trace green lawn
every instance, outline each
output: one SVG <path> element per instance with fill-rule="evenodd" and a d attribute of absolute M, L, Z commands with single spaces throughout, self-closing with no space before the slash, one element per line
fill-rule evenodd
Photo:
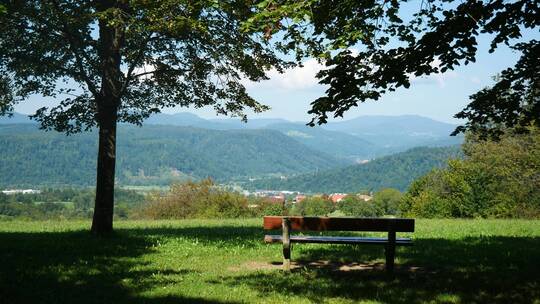
<path fill-rule="evenodd" d="M 110 238 L 98 239 L 88 233 L 89 222 L 63 221 L 40 222 L 0 221 L 0 303 L 182 303 L 186 302 L 209 303 L 285 303 L 303 303 L 540 303 L 540 221 L 504 220 L 417 220 L 413 247 L 399 248 L 397 252 L 397 270 L 394 277 L 383 272 L 383 247 L 300 244 L 293 248 L 293 260 L 301 261 L 300 266 L 288 275 L 280 272 L 281 250 L 280 245 L 267 245 L 263 243 L 262 219 L 245 220 L 121 221 L 116 223 L 117 233 Z M 322 265 L 327 261 L 332 262 L 320 267 L 308 264 L 315 261 Z"/>

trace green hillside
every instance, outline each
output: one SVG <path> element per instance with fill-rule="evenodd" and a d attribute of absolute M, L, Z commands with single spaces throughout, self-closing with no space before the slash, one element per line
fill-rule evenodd
<path fill-rule="evenodd" d="M 310 127 L 303 124 L 293 123 L 279 123 L 266 126 L 265 128 L 279 131 L 292 138 L 311 148 L 328 154 L 351 159 L 369 159 L 374 157 L 381 153 L 380 148 L 369 142 L 359 137 L 345 133 L 327 130 L 320 126 L 314 127 Z"/>
<path fill-rule="evenodd" d="M 142 128 L 124 125 L 118 129 L 117 183 L 127 185 L 162 185 L 176 179 L 213 177 L 219 181 L 225 181 L 232 178 L 278 174 L 289 174 L 343 166 L 347 162 L 313 150 L 277 131 L 267 130 L 207 130 L 189 127 L 167 126 L 146 126 Z M 97 134 L 93 132 L 68 136 L 54 132 L 39 131 L 34 124 L 0 125 L 0 187 L 14 187 L 44 185 L 93 185 L 95 178 L 97 143 Z"/>
<path fill-rule="evenodd" d="M 376 191 L 382 188 L 391 187 L 404 191 L 412 181 L 428 172 L 434 168 L 445 166 L 447 159 L 461 157 L 461 152 L 459 146 L 429 148 L 425 147 L 414 148 L 404 152 L 379 158 L 367 163 L 313 173 L 303 174 L 284 179 L 273 178 L 261 179 L 245 184 L 245 188 L 256 189 L 289 190 L 312 193 L 353 192 L 364 190 L 371 190 Z"/>

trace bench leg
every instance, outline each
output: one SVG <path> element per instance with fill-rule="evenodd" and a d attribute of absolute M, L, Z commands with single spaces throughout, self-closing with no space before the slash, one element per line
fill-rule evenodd
<path fill-rule="evenodd" d="M 283 261 L 283 270 L 286 271 L 290 271 L 291 248 L 290 239 L 290 221 L 289 219 L 284 217 L 282 223 L 282 229 L 283 235 L 282 233 L 283 253 L 284 258 Z"/>
<path fill-rule="evenodd" d="M 395 248 L 396 247 L 395 243 L 396 239 L 396 235 L 395 231 L 392 231 L 388 232 L 388 244 L 387 244 L 385 249 L 386 261 L 386 268 L 387 272 L 392 273 L 394 269 Z"/>

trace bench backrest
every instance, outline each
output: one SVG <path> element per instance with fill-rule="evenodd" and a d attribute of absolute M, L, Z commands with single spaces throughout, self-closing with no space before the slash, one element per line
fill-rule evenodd
<path fill-rule="evenodd" d="M 290 223 L 291 230 L 304 231 L 360 231 L 383 232 L 393 231 L 396 232 L 414 232 L 414 219 L 398 218 L 347 218 L 325 217 L 314 217 L 288 216 Z M 282 229 L 282 221 L 283 217 L 279 216 L 264 216 L 264 229 L 269 230 L 273 230 Z"/>

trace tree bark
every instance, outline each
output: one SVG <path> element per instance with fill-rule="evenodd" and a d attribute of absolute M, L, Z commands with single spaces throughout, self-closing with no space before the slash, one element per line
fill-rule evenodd
<path fill-rule="evenodd" d="M 91 231 L 98 235 L 102 235 L 107 234 L 113 231 L 114 197 L 115 170 L 116 154 L 116 117 L 110 117 L 107 123 L 100 124 L 99 131 L 99 140 L 97 166 L 96 195 L 95 206 Z"/>
<path fill-rule="evenodd" d="M 121 69 L 122 58 L 121 54 L 125 41 L 125 26 L 121 19 L 123 14 L 119 14 L 118 20 L 111 22 L 105 18 L 99 20 L 99 35 L 98 52 L 101 63 L 101 83 L 100 92 L 96 95 L 97 119 L 99 127 L 99 142 L 97 166 L 96 197 L 94 213 L 91 231 L 96 234 L 103 235 L 112 232 L 113 228 L 114 200 L 115 174 L 116 146 L 116 133 L 118 114 L 122 93 L 123 75 Z M 96 11 L 103 12 L 111 9 L 128 10 L 127 0 L 102 0 L 96 2 Z"/>

